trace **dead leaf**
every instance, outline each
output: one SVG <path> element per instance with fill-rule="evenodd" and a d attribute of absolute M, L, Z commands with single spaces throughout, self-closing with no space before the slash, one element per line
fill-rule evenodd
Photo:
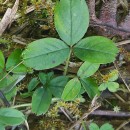
<path fill-rule="evenodd" d="M 19 1 L 20 0 L 16 0 L 13 7 L 11 8 L 13 9 L 9 8 L 8 8 L 3 17 L 1 21 L 0 22 L 0 37 L 2 35 L 9 25 L 11 25 L 12 21 L 13 21 L 14 17 L 15 16 L 18 9 Z"/>

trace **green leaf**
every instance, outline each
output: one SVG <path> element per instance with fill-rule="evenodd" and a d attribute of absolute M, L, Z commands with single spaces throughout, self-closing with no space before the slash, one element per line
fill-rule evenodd
<path fill-rule="evenodd" d="M 36 85 L 37 86 L 39 82 L 37 78 L 33 78 L 33 80 L 32 78 L 28 85 L 28 91 L 31 92 L 35 87 L 36 89 Z"/>
<path fill-rule="evenodd" d="M 12 125 L 10 126 L 18 125 L 24 122 L 25 120 L 25 116 L 23 115 L 24 114 L 19 111 L 15 109 L 9 108 L 1 108 L 0 111 L 0 123 L 4 124 L 5 125 Z"/>
<path fill-rule="evenodd" d="M 118 50 L 116 46 L 113 42 L 113 41 L 104 37 L 100 36 L 91 36 L 93 37 L 89 37 L 82 40 L 77 44 L 76 45 L 74 48 L 74 54 L 80 59 L 84 61 L 88 61 L 93 63 L 97 63 L 104 64 L 109 63 L 114 61 L 116 56 L 118 52 Z"/>
<path fill-rule="evenodd" d="M 15 87 L 13 88 L 9 91 L 10 92 L 5 93 L 5 96 L 8 101 L 9 101 L 14 97 L 16 96 L 17 92 L 17 88 Z"/>
<path fill-rule="evenodd" d="M 82 86 L 79 94 L 80 95 L 86 92 L 84 88 Z"/>
<path fill-rule="evenodd" d="M 89 130 L 100 130 L 97 124 L 95 123 L 91 123 L 89 126 Z"/>
<path fill-rule="evenodd" d="M 52 95 L 49 89 L 47 88 L 42 88 L 44 87 L 40 88 L 36 89 L 36 90 L 33 95 L 32 98 L 32 112 L 36 113 L 38 115 L 45 114 L 48 110 L 51 103 Z"/>
<path fill-rule="evenodd" d="M 7 75 L 6 78 L 5 78 L 1 81 L 0 82 L 0 91 L 1 89 L 4 93 L 5 94 L 10 92 L 16 85 L 18 83 L 25 77 L 25 75 L 21 75 L 13 74 L 15 75 L 10 76 L 12 75 Z M 1 74 L 0 75 L 0 79 L 1 79 L 7 74 L 5 73 Z"/>
<path fill-rule="evenodd" d="M 116 92 L 119 88 L 119 84 L 115 82 L 108 82 L 108 90 L 111 92 Z"/>
<path fill-rule="evenodd" d="M 88 79 L 80 79 L 80 80 L 82 84 L 82 86 L 85 90 L 90 98 L 93 99 L 96 94 L 99 95 L 100 94 L 98 88 L 98 87 L 94 80 L 90 78 L 86 78 Z"/>
<path fill-rule="evenodd" d="M 10 42 L 11 41 L 9 41 L 4 38 L 0 38 L 0 44 L 6 44 Z"/>
<path fill-rule="evenodd" d="M 107 123 L 103 124 L 100 128 L 100 130 L 114 130 L 113 126 L 111 124 Z"/>
<path fill-rule="evenodd" d="M 55 8 L 55 26 L 58 33 L 62 40 L 66 42 L 67 44 L 72 46 L 73 45 L 79 41 L 84 35 L 87 30 L 87 29 L 89 25 L 89 13 L 87 5 L 85 0 L 60 0 L 60 2 L 58 2 Z"/>
<path fill-rule="evenodd" d="M 16 78 L 14 78 L 11 76 L 10 75 L 6 76 L 6 74 L 8 73 L 2 73 L 0 74 L 0 78 L 1 82 L 0 80 L 0 89 L 4 88 L 16 81 Z M 2 80 L 1 79 L 4 77 L 5 77 L 5 76 L 7 77 Z"/>
<path fill-rule="evenodd" d="M 1 50 L 0 53 L 0 74 L 3 70 L 5 65 L 5 59 L 3 54 Z"/>
<path fill-rule="evenodd" d="M 34 92 L 32 90 L 31 92 L 28 92 L 22 93 L 19 95 L 23 98 L 33 97 L 32 96 Z"/>
<path fill-rule="evenodd" d="M 77 79 L 79 78 L 73 78 L 75 79 L 71 79 L 67 84 L 64 89 L 63 94 L 62 92 L 62 97 L 61 98 L 65 101 L 71 101 L 75 99 L 79 93 L 81 88 L 81 84 L 79 80 Z"/>
<path fill-rule="evenodd" d="M 103 83 L 99 86 L 98 90 L 99 88 L 99 91 L 103 91 L 107 89 L 108 86 L 107 83 Z"/>
<path fill-rule="evenodd" d="M 91 63 L 86 61 L 86 62 L 83 63 L 79 69 L 77 75 L 81 78 L 86 78 L 94 74 L 99 68 L 100 64 L 95 63 Z"/>
<path fill-rule="evenodd" d="M 109 77 L 108 81 L 113 81 L 117 80 L 119 75 L 118 74 L 118 70 L 112 70 L 109 74 L 110 79 Z"/>
<path fill-rule="evenodd" d="M 5 130 L 5 126 L 1 124 L 0 125 L 0 130 Z"/>
<path fill-rule="evenodd" d="M 47 80 L 47 74 L 40 72 L 38 76 L 39 76 L 40 81 L 44 86 L 46 84 Z"/>
<path fill-rule="evenodd" d="M 2 89 L 3 92 L 3 89 L 7 88 L 8 86 L 13 86 L 13 84 L 15 84 L 15 82 L 16 82 L 19 76 L 19 75 L 12 75 L 12 76 L 11 75 L 7 75 L 7 73 L 2 73 L 2 74 L 0 74 L 0 79 L 1 81 L 0 81 L 0 89 Z M 3 78 L 4 76 L 5 78 Z M 6 76 L 6 77 L 5 76 Z M 2 80 L 1 80 L 2 79 Z"/>
<path fill-rule="evenodd" d="M 26 66 L 22 64 L 18 65 L 22 60 L 21 58 L 22 50 L 20 49 L 16 49 L 15 51 L 11 53 L 11 54 L 8 58 L 6 64 L 6 70 L 8 71 L 12 70 L 13 73 L 18 73 L 22 74 L 27 73 L 27 67 L 24 67 Z M 16 65 L 17 67 L 14 69 L 13 69 Z"/>
<path fill-rule="evenodd" d="M 49 81 L 52 80 L 54 76 L 54 72 L 51 72 L 47 73 L 47 82 L 51 82 Z"/>
<path fill-rule="evenodd" d="M 119 86 L 119 84 L 115 82 L 104 82 L 106 83 L 102 83 L 99 87 L 99 90 L 102 91 L 103 91 L 108 88 L 109 91 L 112 92 L 116 92 L 118 90 Z"/>
<path fill-rule="evenodd" d="M 46 39 L 41 39 L 33 42 L 27 46 L 27 48 L 23 53 L 23 61 L 25 65 L 32 68 L 36 70 L 40 70 L 52 68 L 59 65 L 60 64 L 64 62 L 67 58 L 69 54 L 69 47 L 63 42 L 57 39 L 53 38 L 44 38 Z"/>
<path fill-rule="evenodd" d="M 68 77 L 66 76 L 61 76 L 57 77 L 53 79 L 50 81 L 50 85 L 49 88 L 50 88 L 53 95 L 58 98 L 61 98 L 61 96 L 66 84 L 67 84 L 68 80 Z"/>
<path fill-rule="evenodd" d="M 49 84 L 50 80 L 52 80 L 52 79 L 54 75 L 54 73 L 52 72 L 46 73 L 48 74 L 41 72 L 40 72 L 38 76 L 39 76 L 40 81 L 43 85 L 48 84 Z"/>

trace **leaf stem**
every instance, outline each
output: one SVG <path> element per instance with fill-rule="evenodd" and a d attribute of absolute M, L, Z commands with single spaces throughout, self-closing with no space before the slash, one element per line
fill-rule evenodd
<path fill-rule="evenodd" d="M 23 63 L 23 61 L 22 61 L 19 63 L 10 70 L 4 77 L 0 79 L 0 82 L 6 78 L 13 70 Z"/>
<path fill-rule="evenodd" d="M 13 108 L 17 108 L 24 107 L 28 107 L 32 105 L 32 103 L 28 103 L 26 104 L 17 105 L 10 107 Z"/>
<path fill-rule="evenodd" d="M 72 51 L 72 47 L 70 47 L 70 52 L 68 58 L 67 58 L 65 67 L 64 71 L 64 75 L 68 75 L 67 74 L 68 69 L 71 56 Z"/>
<path fill-rule="evenodd" d="M 16 108 L 27 107 L 31 107 L 32 105 L 32 103 L 25 103 L 27 104 L 22 104 L 13 106 L 10 108 Z M 52 103 L 53 103 L 61 100 L 59 99 L 61 98 L 52 98 L 51 104 Z"/>

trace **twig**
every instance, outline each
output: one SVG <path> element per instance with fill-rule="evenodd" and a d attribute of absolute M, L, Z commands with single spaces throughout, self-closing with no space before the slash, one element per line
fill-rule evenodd
<path fill-rule="evenodd" d="M 124 103 L 127 103 L 123 98 L 118 95 L 119 94 L 114 93 L 114 94 L 118 99 Z"/>
<path fill-rule="evenodd" d="M 90 110 L 89 112 L 84 114 L 81 118 L 72 125 L 69 130 L 71 130 L 78 124 L 82 122 L 82 120 L 84 120 L 86 118 L 93 112 L 101 106 L 100 104 Z"/>
<path fill-rule="evenodd" d="M 17 12 L 19 4 L 19 0 L 16 0 L 13 7 L 12 7 L 10 19 L 9 26 L 11 26 L 11 22 L 12 23 L 15 16 Z"/>
<path fill-rule="evenodd" d="M 16 95 L 13 99 L 12 106 L 16 105 L 15 104 L 16 98 Z"/>
<path fill-rule="evenodd" d="M 0 79 L 0 82 L 6 78 L 13 70 L 23 63 L 23 61 L 21 61 L 21 62 L 12 68 L 4 77 Z"/>
<path fill-rule="evenodd" d="M 29 130 L 29 126 L 27 120 L 25 120 L 25 123 L 27 130 Z"/>
<path fill-rule="evenodd" d="M 9 1 L 10 0 L 6 0 L 3 4 L 7 4 Z"/>
<path fill-rule="evenodd" d="M 72 122 L 74 121 L 70 118 L 70 116 L 65 112 L 64 108 L 60 107 L 60 109 L 68 119 Z"/>
<path fill-rule="evenodd" d="M 26 40 L 20 37 L 18 37 L 14 35 L 12 37 L 12 41 L 18 43 L 22 45 L 26 45 Z"/>
<path fill-rule="evenodd" d="M 122 76 L 120 72 L 119 73 L 118 65 L 117 67 L 116 63 L 114 63 L 114 66 L 118 71 L 120 77 L 124 83 L 130 93 L 130 89 L 125 80 Z"/>
<path fill-rule="evenodd" d="M 67 58 L 65 67 L 64 71 L 64 75 L 66 75 L 68 71 L 69 64 L 72 52 L 72 48 L 70 48 L 70 50 L 68 58 Z"/>
<path fill-rule="evenodd" d="M 11 12 L 11 10 L 12 9 L 8 8 L 5 13 L 0 23 L 0 37 L 6 29 L 9 24 Z"/>
<path fill-rule="evenodd" d="M 94 115 L 103 116 L 107 116 L 120 117 L 130 117 L 130 112 L 118 112 L 110 111 L 100 110 L 96 110 L 94 111 L 89 115 Z"/>
<path fill-rule="evenodd" d="M 30 23 L 27 22 L 23 23 L 21 26 L 17 27 L 19 28 L 11 32 L 11 35 L 13 35 L 12 38 L 13 41 L 14 36 L 17 37 L 15 35 L 19 34 L 22 30 L 26 28 L 29 24 Z M 20 40 L 21 42 L 21 39 Z"/>
<path fill-rule="evenodd" d="M 32 104 L 31 103 L 27 103 L 27 104 L 16 105 L 11 107 L 12 108 L 16 108 L 27 107 L 31 107 Z"/>
<path fill-rule="evenodd" d="M 25 14 L 27 14 L 35 10 L 35 6 L 33 5 L 32 5 L 26 9 Z M 16 14 L 14 18 L 14 20 L 18 19 L 19 18 L 23 16 L 19 14 Z"/>
<path fill-rule="evenodd" d="M 0 22 L 0 37 L 2 35 L 5 30 L 6 30 L 9 25 L 11 25 L 13 19 L 18 9 L 19 1 L 20 0 L 16 0 L 13 7 L 11 8 L 13 9 L 9 8 L 8 8 L 1 21 Z"/>
<path fill-rule="evenodd" d="M 120 130 L 122 128 L 130 122 L 130 118 L 129 120 L 122 123 L 116 130 Z"/>
<path fill-rule="evenodd" d="M 125 44 L 129 44 L 130 42 L 130 40 L 124 40 L 126 41 L 122 41 L 115 44 L 118 46 L 125 45 Z"/>

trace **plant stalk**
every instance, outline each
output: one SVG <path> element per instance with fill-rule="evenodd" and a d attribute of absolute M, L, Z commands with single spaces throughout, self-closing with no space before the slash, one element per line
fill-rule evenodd
<path fill-rule="evenodd" d="M 11 107 L 12 108 L 16 108 L 25 107 L 29 107 L 33 104 L 30 103 L 27 103 L 27 104 L 16 105 Z"/>
<path fill-rule="evenodd" d="M 70 47 L 70 52 L 68 57 L 66 61 L 66 64 L 64 70 L 64 75 L 67 75 L 69 64 L 72 52 L 72 47 Z"/>
<path fill-rule="evenodd" d="M 23 63 L 23 61 L 22 61 L 19 63 L 10 70 L 4 77 L 0 79 L 0 82 L 6 78 L 13 70 Z"/>
<path fill-rule="evenodd" d="M 27 103 L 25 104 L 17 105 L 10 107 L 12 108 L 16 108 L 27 107 L 31 107 L 32 105 L 32 103 Z M 52 103 L 59 101 L 61 100 L 58 98 L 52 98 L 51 104 Z"/>

